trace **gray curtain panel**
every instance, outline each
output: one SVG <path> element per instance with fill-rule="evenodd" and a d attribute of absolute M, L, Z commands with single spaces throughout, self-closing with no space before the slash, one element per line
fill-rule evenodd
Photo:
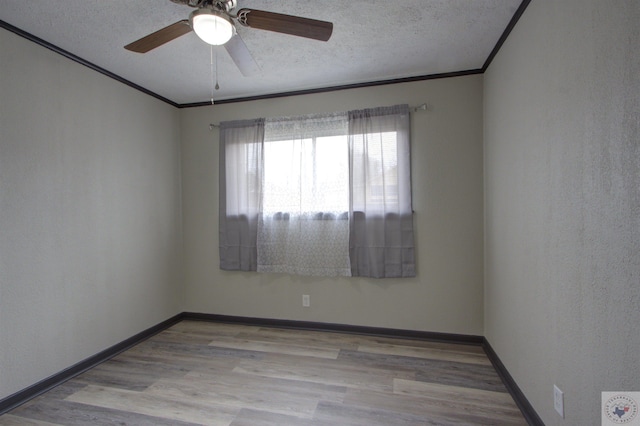
<path fill-rule="evenodd" d="M 256 245 L 258 216 L 261 210 L 262 189 L 262 162 L 264 138 L 264 119 L 223 122 L 220 124 L 219 163 L 219 234 L 220 268 L 226 270 L 256 271 L 257 267 L 257 250 Z"/>
<path fill-rule="evenodd" d="M 349 252 L 352 276 L 363 276 L 376 278 L 411 277 L 416 276 L 414 247 L 413 216 L 411 201 L 410 166 L 410 117 L 408 105 L 374 108 L 349 112 L 350 198 L 350 233 Z"/>

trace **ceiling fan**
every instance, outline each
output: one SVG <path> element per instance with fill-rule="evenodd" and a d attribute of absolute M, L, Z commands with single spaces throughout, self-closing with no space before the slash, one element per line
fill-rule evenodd
<path fill-rule="evenodd" d="M 237 0 L 171 0 L 172 2 L 196 8 L 187 19 L 176 22 L 125 46 L 125 49 L 139 53 L 145 53 L 181 36 L 193 31 L 204 41 L 212 45 L 223 45 L 244 76 L 255 74 L 259 69 L 246 46 L 236 31 L 234 21 L 246 27 L 276 32 L 323 41 L 327 41 L 332 36 L 333 24 L 329 22 L 265 11 L 245 8 L 240 9 L 235 14 L 231 11 L 237 6 Z"/>

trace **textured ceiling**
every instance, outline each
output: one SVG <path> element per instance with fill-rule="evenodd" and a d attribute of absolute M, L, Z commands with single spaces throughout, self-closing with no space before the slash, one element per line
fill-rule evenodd
<path fill-rule="evenodd" d="M 243 77 L 223 47 L 214 48 L 220 89 L 213 93 L 217 101 L 297 91 L 474 70 L 482 67 L 516 12 L 522 0 L 238 0 L 238 7 L 252 8 L 334 22 L 333 34 L 328 43 L 238 26 L 238 31 L 260 68 L 260 73 L 250 77 Z M 0 0 L 0 20 L 41 39 L 173 102 L 182 105 L 209 101 L 212 93 L 211 49 L 192 32 L 145 54 L 129 52 L 122 46 L 188 16 L 192 8 L 165 0 Z"/>

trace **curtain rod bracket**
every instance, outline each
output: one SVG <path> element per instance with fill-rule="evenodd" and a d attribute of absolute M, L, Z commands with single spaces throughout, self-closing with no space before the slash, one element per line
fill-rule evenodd
<path fill-rule="evenodd" d="M 422 103 L 424 104 L 410 108 L 414 111 L 413 112 L 421 111 L 419 110 L 426 111 L 428 110 L 428 107 L 426 103 Z"/>

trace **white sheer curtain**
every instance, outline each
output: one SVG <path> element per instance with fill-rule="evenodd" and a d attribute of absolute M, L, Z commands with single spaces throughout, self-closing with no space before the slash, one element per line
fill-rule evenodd
<path fill-rule="evenodd" d="M 220 268 L 224 270 L 234 270 L 255 271 L 257 267 L 257 247 L 256 242 L 258 215 L 261 210 L 262 196 L 262 175 L 264 132 L 264 119 L 223 122 L 220 126 L 219 163 L 219 236 Z"/>
<path fill-rule="evenodd" d="M 349 207 L 347 121 L 347 113 L 266 119 L 265 126 L 262 211 L 259 216 L 257 241 L 258 271 L 287 273 L 316 276 L 349 276 L 351 272 L 348 253 L 349 231 L 348 211 Z"/>
<path fill-rule="evenodd" d="M 349 112 L 350 187 L 351 191 L 350 210 L 350 256 L 352 275 L 380 278 L 387 277 L 415 277 L 415 265 L 410 176 L 410 128 L 409 109 L 407 105 L 392 106 L 353 111 Z"/>

